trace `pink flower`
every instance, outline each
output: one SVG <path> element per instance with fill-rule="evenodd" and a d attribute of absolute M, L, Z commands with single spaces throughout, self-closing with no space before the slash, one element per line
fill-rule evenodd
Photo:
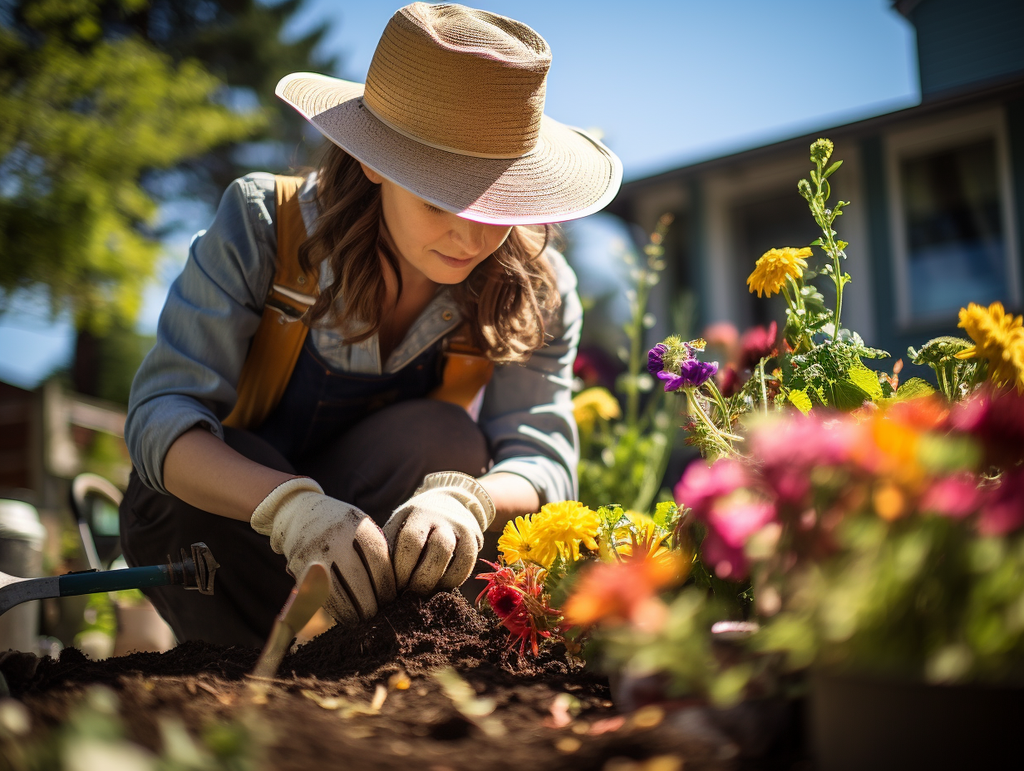
<path fill-rule="evenodd" d="M 988 390 L 954 406 L 949 420 L 955 428 L 975 435 L 981 442 L 984 448 L 987 462 L 993 465 L 1008 467 L 1024 460 L 1024 396 L 1013 391 L 992 392 Z"/>
<path fill-rule="evenodd" d="M 742 548 L 729 547 L 715 530 L 709 530 L 701 545 L 701 558 L 703 563 L 713 569 L 717 577 L 726 580 L 738 581 L 743 579 L 747 576 L 749 568 L 745 555 Z"/>
<path fill-rule="evenodd" d="M 923 511 L 936 513 L 940 515 L 957 519 L 962 519 L 977 510 L 983 499 L 982 493 L 979 489 L 977 480 L 973 476 L 965 475 L 942 479 L 932 484 L 922 497 L 920 505 Z"/>
<path fill-rule="evenodd" d="M 777 330 L 777 323 L 773 320 L 767 328 L 760 326 L 753 327 L 745 331 L 740 340 L 740 355 L 738 364 L 740 370 L 751 370 L 755 368 L 762 358 L 770 358 L 776 356 Z"/>
<path fill-rule="evenodd" d="M 674 490 L 675 500 L 680 507 L 688 507 L 694 510 L 696 516 L 702 516 L 716 497 L 727 495 L 736 490 L 748 487 L 753 482 L 745 466 L 732 459 L 720 459 L 710 466 L 700 460 L 692 462 L 687 468 Z"/>
<path fill-rule="evenodd" d="M 1005 472 L 999 484 L 982 510 L 978 528 L 983 535 L 1003 536 L 1024 527 L 1024 469 L 1017 469 L 1012 472 Z"/>
<path fill-rule="evenodd" d="M 762 460 L 761 476 L 782 504 L 804 506 L 811 487 L 810 474 L 815 467 L 840 465 L 848 459 L 856 436 L 856 427 L 847 419 L 823 420 L 813 413 L 807 416 L 794 414 L 765 423 L 750 435 L 750 444 L 755 456 Z"/>
<path fill-rule="evenodd" d="M 708 525 L 717 532 L 728 546 L 741 549 L 748 538 L 767 524 L 775 519 L 775 509 L 769 502 L 754 499 L 741 501 L 733 501 L 727 498 L 713 505 L 707 518 Z"/>
<path fill-rule="evenodd" d="M 770 503 L 755 499 L 739 500 L 726 498 L 717 502 L 713 506 L 706 519 L 708 530 L 701 548 L 703 561 L 712 567 L 719 578 L 733 580 L 741 580 L 747 576 L 750 569 L 743 549 L 748 538 L 759 531 L 766 525 L 775 520 L 775 509 Z"/>

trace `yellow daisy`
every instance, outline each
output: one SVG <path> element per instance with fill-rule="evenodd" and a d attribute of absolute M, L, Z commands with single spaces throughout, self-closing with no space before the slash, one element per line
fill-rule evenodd
<path fill-rule="evenodd" d="M 754 270 L 747 279 L 750 292 L 769 297 L 774 293 L 780 292 L 788 276 L 799 280 L 807 266 L 806 258 L 812 256 L 812 250 L 808 247 L 799 249 L 787 247 L 779 249 L 769 249 L 756 263 Z"/>
<path fill-rule="evenodd" d="M 596 539 L 601 521 L 596 513 L 577 501 L 564 501 L 545 505 L 534 519 L 539 547 L 544 550 L 551 549 L 555 550 L 568 560 L 575 561 L 580 558 L 579 548 L 581 543 L 594 550 L 598 549 Z"/>
<path fill-rule="evenodd" d="M 984 358 L 989 361 L 989 378 L 997 385 L 1014 385 L 1019 393 L 1024 393 L 1024 318 L 1006 313 L 1001 302 L 994 302 L 988 308 L 972 303 L 960 310 L 958 326 L 965 329 L 975 345 L 956 354 L 959 359 Z"/>
<path fill-rule="evenodd" d="M 510 565 L 520 561 L 525 562 L 534 562 L 545 567 L 549 566 L 553 560 L 556 551 L 553 547 L 545 546 L 541 547 L 538 540 L 535 523 L 529 515 L 517 517 L 507 522 L 498 541 L 498 548 L 505 563 Z"/>
<path fill-rule="evenodd" d="M 592 429 L 597 419 L 608 421 L 621 417 L 621 409 L 618 401 L 607 389 L 600 387 L 592 387 L 583 391 L 573 398 L 573 409 L 575 418 L 579 427 L 584 430 Z"/>

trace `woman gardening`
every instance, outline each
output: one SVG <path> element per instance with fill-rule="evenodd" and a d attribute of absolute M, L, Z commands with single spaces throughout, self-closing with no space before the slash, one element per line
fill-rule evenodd
<path fill-rule="evenodd" d="M 150 596 L 179 639 L 260 646 L 296 578 L 314 561 L 329 567 L 333 585 L 325 608 L 343 625 L 371 617 L 405 590 L 423 594 L 459 586 L 471 575 L 486 530 L 550 502 L 576 498 L 577 437 L 570 396 L 571 373 L 582 321 L 574 274 L 550 242 L 553 223 L 581 217 L 604 207 L 618 191 L 622 165 L 599 141 L 542 115 L 550 50 L 539 34 L 517 21 L 461 6 L 415 3 L 398 10 L 382 34 L 364 85 L 304 72 L 284 77 L 276 91 L 330 141 L 317 170 L 299 179 L 252 173 L 230 185 L 208 230 L 194 238 L 186 266 L 170 290 L 154 346 L 134 380 L 125 435 L 135 467 L 121 510 L 122 545 L 129 564 L 157 564 L 193 541 L 206 541 L 221 564 L 213 597 L 151 590 Z M 481 377 L 459 380 L 458 364 Z"/>

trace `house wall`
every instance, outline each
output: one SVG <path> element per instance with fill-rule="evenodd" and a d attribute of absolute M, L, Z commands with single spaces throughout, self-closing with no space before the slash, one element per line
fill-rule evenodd
<path fill-rule="evenodd" d="M 872 308 L 876 331 L 875 344 L 890 351 L 895 358 L 907 358 L 907 348 L 941 335 L 964 336 L 957 326 L 957 308 L 972 301 L 986 304 L 996 298 L 1011 310 L 1021 307 L 1023 264 L 1019 233 L 1024 219 L 1021 198 L 1024 182 L 1024 110 L 1018 102 L 1011 105 L 990 104 L 893 124 L 860 139 L 860 150 L 868 224 L 871 262 L 874 271 Z M 905 159 L 956 149 L 980 141 L 993 142 L 998 179 L 1004 275 L 996 297 L 977 297 L 965 286 L 956 303 L 935 314 L 913 313 L 909 301 L 908 234 L 901 185 L 900 163 Z M 958 292 L 957 278 L 951 275 L 947 284 L 950 292 Z M 908 370 L 907 374 L 924 374 Z"/>
<path fill-rule="evenodd" d="M 1024 28 L 1024 3 L 1019 0 L 920 0 L 907 14 L 917 30 L 917 44 L 922 94 L 925 98 L 939 92 L 1024 71 L 1024 46 L 1020 43 Z"/>

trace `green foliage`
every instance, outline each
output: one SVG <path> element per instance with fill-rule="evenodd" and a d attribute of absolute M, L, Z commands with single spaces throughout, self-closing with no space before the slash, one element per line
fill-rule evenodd
<path fill-rule="evenodd" d="M 805 666 L 813 659 L 822 664 L 845 667 L 880 675 L 912 676 L 937 683 L 971 680 L 994 682 L 1024 679 L 1024 603 L 1024 538 L 964 537 L 963 526 L 951 518 L 928 517 L 889 524 L 877 517 L 858 517 L 844 522 L 838 533 L 839 556 L 825 563 L 802 569 L 789 579 L 798 587 L 786 609 L 762 628 L 755 641 L 759 650 L 785 652 L 795 668 Z"/>
<path fill-rule="evenodd" d="M 830 206 L 831 189 L 830 178 L 842 166 L 842 160 L 829 163 L 834 147 L 828 139 L 820 139 L 811 145 L 810 157 L 815 166 L 810 172 L 810 181 L 802 178 L 797 185 L 799 194 L 807 201 L 810 213 L 823 234 L 809 245 L 824 251 L 825 264 L 816 269 L 801 262 L 811 250 L 782 249 L 771 252 L 791 254 L 784 280 L 777 290 L 784 296 L 787 308 L 781 339 L 767 344 L 749 377 L 726 399 L 712 383 L 688 401 L 690 419 L 685 427 L 692 442 L 708 460 L 737 453 L 739 438 L 733 434 L 741 428 L 742 415 L 794 408 L 807 415 L 816 404 L 848 412 L 867 404 L 893 398 L 897 379 L 866 367 L 864 360 L 888 358 L 890 353 L 868 346 L 857 332 L 841 327 L 843 291 L 852 278 L 841 270 L 849 243 L 837 237 L 835 222 L 849 203 L 841 200 Z M 833 283 L 836 299 L 834 307 L 828 307 L 824 297 L 813 282 L 823 276 Z M 763 286 L 752 285 L 752 291 L 768 290 L 775 282 L 768 280 Z"/>
<path fill-rule="evenodd" d="M 668 460 L 675 431 L 666 406 L 666 396 L 661 388 L 653 387 L 653 380 L 645 369 L 647 349 L 644 344 L 644 333 L 654 322 L 647 310 L 651 290 L 656 286 L 665 267 L 663 243 L 672 219 L 669 215 L 663 215 L 644 250 L 646 259 L 643 265 L 631 265 L 633 288 L 629 290 L 630 316 L 624 328 L 630 343 L 626 352 L 627 370 L 618 380 L 616 386 L 625 403 L 624 417 L 589 421 L 580 420 L 581 456 L 578 471 L 581 501 L 589 505 L 601 501 L 616 501 L 635 511 L 647 512 L 658 494 Z M 642 405 L 642 398 L 646 393 L 646 403 Z"/>
<path fill-rule="evenodd" d="M 743 697 L 745 688 L 760 668 L 744 661 L 731 665 L 723 665 L 716 655 L 708 630 L 714 621 L 722 617 L 723 611 L 704 589 L 690 585 L 678 592 L 668 605 L 665 625 L 658 628 L 643 630 L 628 626 L 607 627 L 583 650 L 587 662 L 595 661 L 621 679 L 640 679 L 651 676 L 666 679 L 667 697 L 702 696 L 718 706 L 733 705 Z"/>
<path fill-rule="evenodd" d="M 948 401 L 959 401 L 969 394 L 977 383 L 984 381 L 988 368 L 988 359 L 957 359 L 955 355 L 974 345 L 971 340 L 948 336 L 942 336 L 928 341 L 918 350 L 912 346 L 908 348 L 908 354 L 913 364 L 930 366 L 935 373 L 940 392 Z"/>

